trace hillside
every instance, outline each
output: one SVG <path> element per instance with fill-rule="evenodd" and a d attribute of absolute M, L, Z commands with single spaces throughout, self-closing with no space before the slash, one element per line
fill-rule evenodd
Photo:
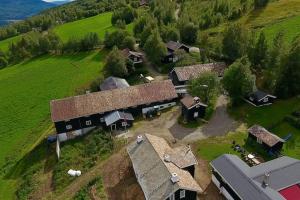
<path fill-rule="evenodd" d="M 105 52 L 94 52 L 90 53 L 82 53 L 69 56 L 45 56 L 17 65 L 4 69 L 0 71 L 0 84 L 1 90 L 0 99 L 5 100 L 0 103 L 0 113 L 1 119 L 0 125 L 1 129 L 0 152 L 0 163 L 1 169 L 5 171 L 7 169 L 3 164 L 9 165 L 11 161 L 21 157 L 25 153 L 44 135 L 51 125 L 49 115 L 49 104 L 50 100 L 67 96 L 74 94 L 75 90 L 88 84 L 100 74 L 103 66 L 103 60 Z M 11 184 L 15 185 L 16 181 L 10 180 L 11 183 L 4 181 L 1 177 L 0 182 L 0 199 L 12 199 L 14 188 Z"/>
<path fill-rule="evenodd" d="M 2 22 L 3 25 L 4 24 L 6 20 L 20 20 L 38 13 L 43 10 L 56 6 L 57 4 L 47 2 L 40 0 L 13 0 L 15 1 L 7 0 L 0 0 L 0 27 Z"/>
<path fill-rule="evenodd" d="M 98 34 L 101 39 L 104 39 L 105 33 L 108 32 L 115 30 L 111 23 L 111 18 L 112 14 L 111 12 L 107 12 L 93 17 L 91 17 L 73 22 L 68 23 L 61 25 L 58 26 L 54 28 L 54 32 L 61 38 L 63 42 L 65 42 L 70 38 L 74 37 L 75 38 L 81 38 L 86 34 L 90 32 L 94 32 Z M 127 26 L 127 30 L 131 33 L 132 33 L 132 27 L 133 23 L 131 25 Z"/>

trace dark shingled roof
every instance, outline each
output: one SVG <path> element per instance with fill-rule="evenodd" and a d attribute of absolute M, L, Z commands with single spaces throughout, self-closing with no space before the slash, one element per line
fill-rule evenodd
<path fill-rule="evenodd" d="M 195 99 L 195 98 L 189 95 L 186 95 L 182 100 L 181 98 L 181 103 L 187 108 L 189 108 L 193 107 L 197 105 L 201 105 L 202 106 L 207 107 L 207 105 L 201 102 L 199 98 L 199 100 L 198 103 Z"/>
<path fill-rule="evenodd" d="M 254 125 L 248 129 L 248 132 L 253 135 L 257 138 L 261 139 L 262 141 L 270 147 L 271 147 L 278 143 L 279 142 L 285 142 L 285 141 L 276 135 L 270 132 L 263 127 L 258 125 Z"/>
<path fill-rule="evenodd" d="M 276 98 L 276 97 L 267 93 L 263 91 L 258 90 L 254 92 L 249 95 L 249 97 L 251 97 L 256 100 L 259 101 L 263 99 L 268 96 L 269 97 Z"/>
<path fill-rule="evenodd" d="M 222 62 L 218 62 L 220 63 L 214 63 L 200 64 L 188 66 L 181 67 L 177 67 L 173 69 L 173 70 L 178 78 L 179 81 L 187 81 L 193 78 L 195 78 L 199 77 L 202 73 L 207 72 L 213 72 L 217 73 L 218 76 L 223 76 L 225 68 L 226 68 L 226 64 Z"/>
<path fill-rule="evenodd" d="M 106 90 L 110 90 L 120 88 L 125 88 L 130 86 L 126 80 L 121 78 L 113 77 L 111 76 L 104 80 L 100 86 L 100 88 L 102 91 Z"/>
<path fill-rule="evenodd" d="M 196 158 L 189 147 L 179 147 L 172 149 L 169 145 L 166 140 L 160 137 L 148 134 L 144 134 L 142 142 L 138 144 L 136 141 L 132 143 L 127 147 L 127 151 L 132 162 L 137 179 L 145 195 L 146 199 L 150 200 L 167 199 L 167 197 L 179 189 L 182 189 L 199 192 L 203 191 L 188 171 L 181 169 L 189 166 L 197 164 Z M 174 183 L 171 180 L 172 173 L 176 173 L 179 177 L 179 181 Z M 170 155 L 170 161 L 165 160 L 166 155 Z"/>
<path fill-rule="evenodd" d="M 131 51 L 131 50 L 127 48 L 125 49 L 124 49 L 121 51 L 123 56 L 125 57 L 129 57 L 131 55 L 138 57 L 142 57 L 143 55 L 143 54 L 139 52 Z"/>
<path fill-rule="evenodd" d="M 170 80 L 164 80 L 166 81 L 155 82 L 133 86 L 125 88 L 122 88 L 97 92 L 83 95 L 70 97 L 62 99 L 54 100 L 50 101 L 51 113 L 51 117 L 53 122 L 63 121 L 94 114 L 107 112 L 142 105 L 168 100 L 174 99 L 178 97 L 174 86 Z"/>
<path fill-rule="evenodd" d="M 224 154 L 211 162 L 211 166 L 223 177 L 225 182 L 229 184 L 237 193 L 242 199 L 253 200 L 284 200 L 285 198 L 280 195 L 279 191 L 292 185 L 299 184 L 300 182 L 300 162 L 299 160 L 284 156 L 262 164 L 252 167 L 250 167 L 238 157 L 235 155 Z M 267 187 L 262 187 L 263 176 L 267 173 L 270 175 L 268 185 Z"/>
<path fill-rule="evenodd" d="M 183 46 L 187 48 L 190 48 L 186 45 L 178 42 L 173 41 L 169 41 L 166 45 L 169 50 L 175 51 L 179 49 Z"/>

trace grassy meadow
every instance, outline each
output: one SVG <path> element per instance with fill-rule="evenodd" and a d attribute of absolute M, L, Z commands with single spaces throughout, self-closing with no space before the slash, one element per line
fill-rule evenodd
<path fill-rule="evenodd" d="M 1 90 L 0 97 L 1 101 L 0 108 L 0 166 L 3 172 L 11 166 L 8 166 L 31 150 L 31 147 L 35 146 L 37 142 L 44 138 L 45 134 L 49 134 L 52 130 L 51 128 L 49 104 L 50 100 L 67 96 L 74 94 L 77 88 L 86 86 L 101 73 L 105 52 L 92 52 L 88 53 L 80 53 L 72 55 L 54 56 L 44 56 L 13 66 L 4 69 L 0 71 L 0 86 Z M 16 180 L 5 180 L 0 178 L 0 199 L 12 199 L 14 191 L 13 185 L 16 184 Z"/>
<path fill-rule="evenodd" d="M 110 32 L 116 29 L 112 26 L 111 21 L 112 12 L 108 12 L 99 15 L 84 19 L 68 23 L 58 26 L 53 29 L 56 34 L 61 38 L 63 42 L 67 41 L 70 38 L 80 38 L 84 37 L 84 35 L 90 32 L 93 32 L 98 33 L 99 36 L 102 40 L 104 37 L 106 32 Z M 127 26 L 127 30 L 131 33 L 132 33 L 133 24 L 131 24 Z"/>
<path fill-rule="evenodd" d="M 0 50 L 4 51 L 4 52 L 8 51 L 9 45 L 12 43 L 16 42 L 20 40 L 22 36 L 19 35 L 19 36 L 12 37 L 4 40 L 0 41 Z"/>

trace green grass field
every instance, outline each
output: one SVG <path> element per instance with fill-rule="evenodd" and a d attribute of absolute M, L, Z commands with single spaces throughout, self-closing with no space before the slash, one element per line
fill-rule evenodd
<path fill-rule="evenodd" d="M 107 31 L 109 32 L 115 30 L 111 23 L 111 18 L 112 14 L 111 12 L 107 12 L 96 16 L 72 22 L 61 25 L 54 28 L 54 31 L 64 42 L 73 37 L 76 38 L 81 38 L 86 34 L 90 32 L 94 32 L 98 34 L 101 39 L 103 39 Z M 132 33 L 133 24 L 131 24 L 127 26 L 127 30 L 131 33 Z"/>
<path fill-rule="evenodd" d="M 265 27 L 263 30 L 266 35 L 269 42 L 272 42 L 278 32 L 283 31 L 285 40 L 286 42 L 291 43 L 295 37 L 299 36 L 300 34 L 300 14 L 299 16 L 293 17 L 286 19 L 282 20 L 282 21 Z"/>
<path fill-rule="evenodd" d="M 67 96 L 74 94 L 76 89 L 87 85 L 101 73 L 105 52 L 92 52 L 90 53 L 83 53 L 66 56 L 43 56 L 18 65 L 6 68 L 0 71 L 0 86 L 1 90 L 0 97 L 1 101 L 0 108 L 0 125 L 1 129 L 0 138 L 0 168 L 5 171 L 5 165 L 20 158 L 26 153 L 44 136 L 45 132 L 48 133 L 51 128 L 49 105 L 50 100 Z M 14 188 L 15 180 L 6 180 L 0 179 L 0 199 L 12 199 Z"/>
<path fill-rule="evenodd" d="M 8 50 L 10 44 L 16 42 L 21 39 L 22 36 L 19 35 L 19 36 L 12 37 L 4 40 L 0 41 L 0 50 L 1 50 L 5 52 Z"/>
<path fill-rule="evenodd" d="M 257 108 L 253 106 L 246 103 L 239 107 L 230 110 L 231 115 L 238 120 L 242 121 L 246 123 L 248 127 L 257 124 L 261 125 L 277 135 L 283 138 L 292 132 L 292 137 L 284 146 L 282 154 L 300 159 L 300 130 L 295 128 L 283 120 L 285 116 L 290 114 L 294 111 L 300 109 L 300 103 L 299 98 L 293 98 L 293 99 L 277 101 L 271 106 L 261 107 Z M 244 145 L 247 138 L 246 130 L 240 130 L 235 133 L 231 133 L 225 136 L 219 137 L 214 137 L 203 140 L 196 143 L 197 152 L 199 156 L 208 161 L 210 161 L 225 153 L 227 153 L 239 155 L 239 154 L 231 148 L 232 141 L 236 141 L 236 143 L 240 145 Z M 262 151 L 253 148 L 250 146 L 244 146 L 249 151 L 258 153 Z M 264 158 L 269 159 L 268 156 Z"/>

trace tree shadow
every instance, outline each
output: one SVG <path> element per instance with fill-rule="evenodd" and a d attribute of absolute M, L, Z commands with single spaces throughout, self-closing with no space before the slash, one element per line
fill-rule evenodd
<path fill-rule="evenodd" d="M 56 163 L 57 159 L 55 151 L 55 145 L 48 145 L 45 139 L 42 142 L 37 145 L 34 149 L 26 154 L 10 168 L 10 170 L 5 174 L 4 179 L 17 179 L 21 177 L 29 170 L 34 166 L 37 164 L 43 164 L 43 172 L 46 173 L 50 171 Z M 44 164 L 42 163 L 44 160 Z"/>

